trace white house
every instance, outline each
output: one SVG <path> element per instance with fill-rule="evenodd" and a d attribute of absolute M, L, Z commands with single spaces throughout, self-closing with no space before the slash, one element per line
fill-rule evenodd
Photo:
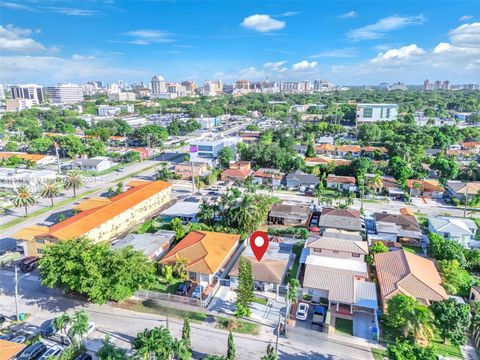
<path fill-rule="evenodd" d="M 356 119 L 358 125 L 364 123 L 372 123 L 380 121 L 393 121 L 397 119 L 398 111 L 398 104 L 381 104 L 383 103 L 375 104 L 368 104 L 364 103 L 362 104 L 357 104 Z"/>
<path fill-rule="evenodd" d="M 84 171 L 91 171 L 100 172 L 108 169 L 113 166 L 113 162 L 107 157 L 97 156 L 99 157 L 94 157 L 87 159 L 82 159 L 74 160 L 70 165 L 72 169 L 78 169 Z"/>
<path fill-rule="evenodd" d="M 442 217 L 430 217 L 429 220 L 429 231 L 435 233 L 444 237 L 448 239 L 456 241 L 469 249 L 470 243 L 475 240 L 475 235 L 477 231 L 477 227 L 474 221 L 469 219 L 462 218 Z"/>

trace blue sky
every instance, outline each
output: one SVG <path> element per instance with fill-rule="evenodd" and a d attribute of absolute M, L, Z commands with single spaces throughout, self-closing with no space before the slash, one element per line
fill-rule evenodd
<path fill-rule="evenodd" d="M 148 81 L 155 73 L 164 76 L 167 81 L 220 79 L 228 83 L 240 78 L 283 80 L 325 79 L 341 84 L 377 84 L 381 82 L 403 81 L 409 84 L 420 84 L 425 79 L 450 79 L 453 83 L 480 82 L 480 5 L 475 1 L 237 1 L 102 1 L 6 0 L 0 3 L 0 83 L 35 82 L 47 85 L 62 81 L 80 82 L 94 80 Z"/>

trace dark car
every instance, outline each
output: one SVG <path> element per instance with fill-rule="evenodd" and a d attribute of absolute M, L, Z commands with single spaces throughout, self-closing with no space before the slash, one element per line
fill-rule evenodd
<path fill-rule="evenodd" d="M 74 360 L 92 360 L 92 356 L 91 355 L 87 353 L 84 353 L 80 355 Z"/>
<path fill-rule="evenodd" d="M 0 314 L 0 325 L 4 324 L 7 320 L 7 319 L 4 315 Z"/>
<path fill-rule="evenodd" d="M 53 336 L 56 332 L 57 329 L 56 328 L 54 322 L 55 319 L 51 319 L 44 322 L 40 327 L 42 337 L 48 337 Z"/>
<path fill-rule="evenodd" d="M 9 334 L 4 334 L 0 335 L 0 340 L 10 340 L 14 338 L 16 336 L 12 333 L 7 333 Z"/>
<path fill-rule="evenodd" d="M 40 342 L 34 343 L 36 344 L 31 345 L 22 351 L 20 355 L 16 357 L 19 360 L 31 360 L 38 359 L 47 349 L 46 345 Z"/>
<path fill-rule="evenodd" d="M 189 292 L 188 291 L 192 286 L 192 281 L 188 280 L 187 280 L 178 286 L 176 294 L 179 295 L 185 295 Z"/>
<path fill-rule="evenodd" d="M 323 330 L 324 321 L 325 323 L 325 318 L 327 311 L 327 310 L 324 306 L 320 305 L 316 305 L 318 306 L 315 306 L 313 316 L 312 322 L 312 326 L 316 326 L 314 325 L 321 327 Z"/>
<path fill-rule="evenodd" d="M 24 258 L 20 263 L 20 266 L 23 272 L 30 272 L 34 270 L 34 269 L 38 267 L 39 257 L 33 256 L 32 256 Z"/>

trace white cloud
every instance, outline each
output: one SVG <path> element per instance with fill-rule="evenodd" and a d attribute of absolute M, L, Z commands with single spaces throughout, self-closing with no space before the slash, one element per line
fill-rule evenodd
<path fill-rule="evenodd" d="M 312 70 L 316 68 L 318 64 L 316 61 L 309 62 L 305 60 L 304 60 L 300 62 L 292 65 L 292 69 L 293 71 L 297 71 L 299 72 Z"/>
<path fill-rule="evenodd" d="M 474 17 L 470 15 L 465 15 L 461 17 L 460 16 L 459 21 L 467 21 L 472 19 Z"/>
<path fill-rule="evenodd" d="M 380 19 L 374 24 L 369 25 L 359 28 L 350 30 L 347 35 L 350 39 L 355 41 L 364 40 L 371 40 L 383 38 L 388 32 L 400 29 L 407 26 L 412 25 L 418 25 L 424 23 L 426 20 L 423 15 L 418 15 L 416 16 L 392 16 Z"/>
<path fill-rule="evenodd" d="M 34 82 L 48 85 L 66 81 L 72 81 L 81 82 L 90 80 L 94 78 L 112 81 L 121 78 L 128 80 L 132 80 L 140 78 L 146 78 L 151 75 L 148 71 L 140 71 L 129 68 L 119 68 L 111 64 L 98 60 L 75 58 L 64 58 L 53 56 L 0 56 L 0 83 L 11 83 Z"/>
<path fill-rule="evenodd" d="M 285 28 L 286 25 L 284 21 L 277 20 L 268 15 L 255 14 L 247 17 L 242 21 L 241 25 L 246 28 L 254 30 L 260 32 L 268 32 Z"/>
<path fill-rule="evenodd" d="M 357 56 L 357 52 L 356 48 L 353 48 L 349 47 L 351 48 L 346 48 L 336 49 L 324 51 L 320 53 L 309 56 L 309 58 L 313 59 L 316 58 L 346 58 L 355 57 Z"/>
<path fill-rule="evenodd" d="M 124 42 L 137 45 L 148 45 L 154 43 L 169 43 L 175 41 L 171 37 L 171 33 L 161 30 L 148 30 L 145 29 L 141 30 L 135 30 L 127 32 L 123 34 L 134 39 L 127 41 L 113 41 L 116 42 Z"/>
<path fill-rule="evenodd" d="M 263 65 L 264 68 L 275 70 L 279 70 L 287 61 L 279 61 L 277 62 L 268 62 Z"/>
<path fill-rule="evenodd" d="M 276 16 L 283 17 L 287 17 L 299 15 L 302 12 L 296 11 L 288 11 L 283 13 L 279 15 Z"/>
<path fill-rule="evenodd" d="M 450 31 L 448 35 L 450 39 L 451 43 L 457 46 L 480 46 L 480 22 L 474 22 L 476 23 L 464 24 Z"/>
<path fill-rule="evenodd" d="M 341 18 L 353 18 L 357 17 L 358 13 L 354 11 L 350 11 L 341 15 L 338 16 Z"/>
<path fill-rule="evenodd" d="M 98 12 L 94 10 L 84 9 L 75 8 L 63 7 L 47 7 L 44 9 L 51 11 L 55 13 L 71 16 L 76 16 L 83 17 L 92 16 L 98 14 Z"/>
<path fill-rule="evenodd" d="M 26 5 L 16 3 L 12 2 L 0 2 L 0 6 L 3 7 L 10 9 L 17 10 L 34 11 L 34 9 Z"/>
<path fill-rule="evenodd" d="M 380 54 L 375 58 L 371 61 L 376 63 L 381 62 L 387 61 L 393 59 L 402 59 L 409 58 L 413 56 L 424 54 L 426 52 L 415 44 L 410 44 L 412 45 L 405 46 L 398 49 L 391 49 L 385 52 Z"/>
<path fill-rule="evenodd" d="M 74 54 L 72 57 L 73 60 L 95 60 L 96 58 L 95 56 L 89 55 Z"/>
<path fill-rule="evenodd" d="M 54 48 L 48 49 L 42 44 L 38 42 L 33 39 L 28 37 L 34 33 L 39 33 L 41 30 L 31 30 L 33 29 L 15 27 L 14 25 L 10 24 L 4 27 L 0 25 L 0 50 L 4 51 L 17 52 L 35 52 L 51 50 L 57 50 Z"/>

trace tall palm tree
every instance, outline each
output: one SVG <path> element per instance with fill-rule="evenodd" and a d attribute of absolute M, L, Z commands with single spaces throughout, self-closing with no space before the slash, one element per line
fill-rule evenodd
<path fill-rule="evenodd" d="M 28 206 L 36 204 L 36 199 L 34 195 L 29 188 L 26 185 L 22 185 L 15 189 L 13 203 L 15 207 L 24 207 L 25 209 L 25 218 L 28 214 Z"/>
<path fill-rule="evenodd" d="M 366 179 L 367 187 L 371 190 L 377 189 L 382 187 L 383 186 L 383 182 L 380 174 L 376 173 L 373 177 L 367 177 Z"/>
<path fill-rule="evenodd" d="M 72 318 L 72 325 L 69 331 L 69 336 L 72 338 L 79 338 L 81 339 L 87 333 L 89 325 L 88 316 L 87 312 L 84 310 L 79 311 L 75 312 Z"/>
<path fill-rule="evenodd" d="M 53 198 L 59 196 L 60 194 L 61 189 L 60 185 L 57 181 L 53 180 L 49 180 L 43 187 L 40 194 L 43 198 L 50 198 L 51 202 L 51 208 L 54 205 Z"/>
<path fill-rule="evenodd" d="M 70 324 L 71 320 L 70 316 L 66 313 L 65 313 L 60 316 L 54 319 L 54 327 L 67 339 L 71 342 L 70 338 L 67 335 L 66 330 L 68 325 Z"/>
<path fill-rule="evenodd" d="M 407 322 L 404 328 L 404 332 L 405 336 L 411 333 L 415 344 L 419 340 L 428 340 L 434 337 L 434 330 L 433 325 L 434 321 L 434 317 L 431 311 L 425 305 L 417 304 L 412 311 L 408 317 Z"/>
<path fill-rule="evenodd" d="M 188 275 L 186 269 L 187 263 L 188 265 L 188 261 L 186 258 L 180 257 L 175 263 L 173 267 L 173 270 L 176 276 L 181 279 L 186 279 Z"/>
<path fill-rule="evenodd" d="M 65 189 L 73 189 L 73 197 L 76 197 L 76 190 L 83 185 L 83 177 L 78 170 L 73 170 L 69 171 L 64 179 L 64 185 Z"/>
<path fill-rule="evenodd" d="M 30 159 L 26 159 L 25 161 L 24 159 L 24 166 L 25 164 L 27 168 L 32 169 L 30 168 L 35 168 L 37 164 L 36 161 Z"/>
<path fill-rule="evenodd" d="M 213 224 L 215 217 L 215 210 L 213 206 L 204 201 L 203 201 L 201 205 L 200 206 L 198 216 L 201 222 L 202 222 L 210 226 Z"/>
<path fill-rule="evenodd" d="M 145 360 L 152 358 L 167 359 L 171 359 L 173 356 L 173 340 L 168 330 L 165 327 L 161 326 L 150 329 L 145 329 L 143 332 L 139 333 L 132 343 L 132 349 L 135 349 L 137 354 L 141 356 Z"/>

